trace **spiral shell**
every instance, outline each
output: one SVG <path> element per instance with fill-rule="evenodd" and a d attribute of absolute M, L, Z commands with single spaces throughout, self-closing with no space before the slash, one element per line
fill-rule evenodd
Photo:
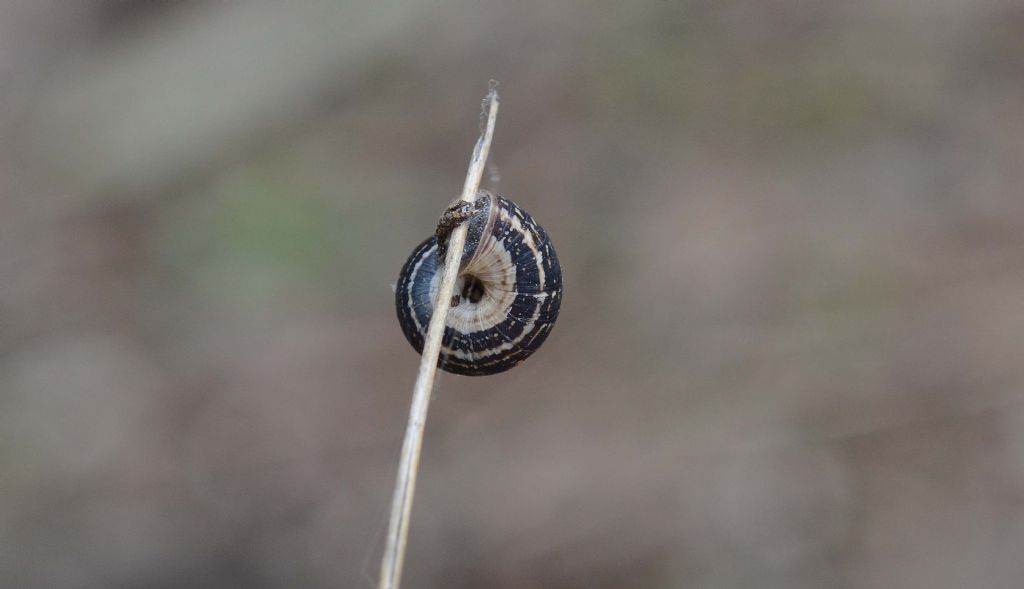
<path fill-rule="evenodd" d="M 558 316 L 562 295 L 562 277 L 557 255 L 545 230 L 526 212 L 509 200 L 481 190 L 474 205 L 462 203 L 468 214 L 465 220 L 469 226 L 451 309 L 447 318 L 438 367 L 453 373 L 472 376 L 503 372 L 525 360 L 544 342 Z M 416 247 L 402 268 L 396 288 L 396 310 L 405 337 L 418 353 L 422 352 L 442 274 L 448 233 L 442 230 L 452 209 L 439 222 L 438 235 L 432 236 Z M 439 235 L 442 240 L 439 252 Z"/>

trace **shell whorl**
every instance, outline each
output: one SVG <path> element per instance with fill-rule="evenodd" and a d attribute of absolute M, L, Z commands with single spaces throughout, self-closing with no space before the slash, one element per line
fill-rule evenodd
<path fill-rule="evenodd" d="M 475 207 L 468 218 L 469 228 L 455 287 L 456 298 L 447 318 L 438 367 L 462 375 L 486 375 L 505 371 L 526 359 L 544 342 L 558 315 L 562 293 L 561 269 L 553 246 L 546 232 L 529 214 L 507 199 L 480 191 Z M 416 247 L 402 268 L 396 290 L 396 309 L 403 332 L 412 346 L 421 354 L 443 270 L 443 260 L 439 252 L 439 235 L 446 243 L 447 233 L 440 228 L 447 218 L 442 215 L 438 232 Z M 442 254 L 447 244 L 442 242 Z"/>

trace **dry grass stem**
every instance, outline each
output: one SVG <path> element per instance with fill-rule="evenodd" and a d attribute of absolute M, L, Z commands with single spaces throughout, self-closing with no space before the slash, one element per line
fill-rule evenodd
<path fill-rule="evenodd" d="M 445 266 L 421 358 L 418 375 L 414 387 L 409 417 L 402 449 L 390 515 L 390 520 L 384 553 L 382 559 L 378 589 L 398 589 L 403 566 L 411 511 L 426 419 L 444 330 L 467 232 L 467 224 L 462 224 L 451 233 Z M 461 198 L 471 203 L 475 200 L 487 159 L 496 121 L 499 99 L 493 82 L 484 102 L 487 120 L 472 154 Z"/>

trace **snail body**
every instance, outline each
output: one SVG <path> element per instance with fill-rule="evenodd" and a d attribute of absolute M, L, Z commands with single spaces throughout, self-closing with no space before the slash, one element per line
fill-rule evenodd
<path fill-rule="evenodd" d="M 558 315 L 562 294 L 561 269 L 552 243 L 544 229 L 527 213 L 508 199 L 481 190 L 473 204 L 459 201 L 450 207 L 439 220 L 436 233 L 416 247 L 402 268 L 396 288 L 396 309 L 403 333 L 416 351 L 422 353 L 427 329 L 433 312 L 451 231 L 462 222 L 468 223 L 467 238 L 443 337 L 438 367 L 457 374 L 472 376 L 503 372 L 525 360 L 545 341 Z"/>

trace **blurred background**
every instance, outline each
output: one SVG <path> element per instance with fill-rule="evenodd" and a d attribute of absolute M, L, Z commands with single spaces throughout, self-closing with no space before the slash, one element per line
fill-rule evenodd
<path fill-rule="evenodd" d="M 418 360 L 397 325 L 391 288 L 406 257 L 461 188 L 489 79 L 501 81 L 502 106 L 486 186 L 514 199 L 546 227 L 559 251 L 566 285 L 561 317 L 546 345 L 520 368 L 485 379 L 441 374 L 430 415 L 404 579 L 406 587 L 1017 588 L 1024 582 L 1024 49 L 1024 6 L 1012 0 L 543 2 L 256 0 L 4 0 L 0 9 L 0 586 L 13 588 L 374 587 L 400 444 Z"/>

